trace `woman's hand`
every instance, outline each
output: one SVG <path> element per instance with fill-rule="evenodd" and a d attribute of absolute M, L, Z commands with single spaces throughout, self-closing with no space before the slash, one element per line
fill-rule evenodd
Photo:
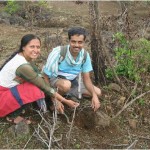
<path fill-rule="evenodd" d="M 56 108 L 59 113 L 63 114 L 64 112 L 64 106 L 60 101 L 56 100 L 55 104 L 56 102 Z"/>

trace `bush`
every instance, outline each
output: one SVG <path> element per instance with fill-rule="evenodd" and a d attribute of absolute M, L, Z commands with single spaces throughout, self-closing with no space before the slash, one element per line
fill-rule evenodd
<path fill-rule="evenodd" d="M 148 40 L 144 39 L 140 39 L 136 41 L 127 41 L 125 37 L 122 33 L 119 32 L 114 35 L 114 40 L 116 41 L 117 45 L 115 49 L 115 57 L 116 63 L 114 67 L 116 72 L 118 76 L 123 76 L 133 81 L 140 82 L 142 78 L 142 76 L 141 78 L 142 73 L 148 72 L 148 70 L 150 66 L 150 61 L 149 63 L 150 57 L 150 43 Z M 112 72 L 111 68 L 108 67 L 106 70 L 106 76 L 110 79 L 112 79 L 114 76 Z"/>
<path fill-rule="evenodd" d="M 5 11 L 10 14 L 11 14 L 11 15 L 15 13 L 19 10 L 19 6 L 16 1 L 12 0 L 8 0 L 10 1 L 7 1 L 7 3 L 5 7 Z"/>

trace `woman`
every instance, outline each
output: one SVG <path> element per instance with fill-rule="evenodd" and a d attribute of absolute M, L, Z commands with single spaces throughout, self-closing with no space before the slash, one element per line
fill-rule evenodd
<path fill-rule="evenodd" d="M 52 97 L 53 97 L 53 99 L 57 101 L 57 108 L 60 113 L 64 113 L 64 107 L 62 103 L 64 103 L 73 108 L 78 106 L 80 104 L 71 100 L 67 100 L 60 95 L 52 88 L 47 84 L 42 76 L 39 72 L 37 68 L 33 65 L 33 61 L 40 55 L 40 51 L 41 43 L 40 39 L 36 36 L 32 34 L 27 34 L 22 38 L 21 42 L 20 49 L 12 54 L 8 60 L 4 63 L 0 69 L 0 117 L 3 117 L 20 108 L 24 105 L 32 102 L 40 100 L 44 98 L 46 94 Z"/>

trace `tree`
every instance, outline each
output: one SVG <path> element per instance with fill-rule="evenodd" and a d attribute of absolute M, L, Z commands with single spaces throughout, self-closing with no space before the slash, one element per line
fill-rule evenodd
<path fill-rule="evenodd" d="M 100 85 L 104 85 L 106 84 L 105 69 L 105 59 L 102 44 L 103 46 L 102 42 L 101 33 L 100 34 L 101 28 L 99 19 L 100 15 L 99 17 L 98 1 L 90 1 L 89 4 L 89 9 L 91 25 L 91 49 L 93 64 L 95 80 L 96 84 Z"/>

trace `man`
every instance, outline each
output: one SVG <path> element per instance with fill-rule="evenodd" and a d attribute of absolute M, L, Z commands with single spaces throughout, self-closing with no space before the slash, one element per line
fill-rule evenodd
<path fill-rule="evenodd" d="M 46 65 L 45 64 L 43 72 L 44 70 L 45 77 L 49 80 L 51 85 L 57 88 L 59 93 L 63 95 L 67 94 L 65 93 L 70 93 L 77 97 L 79 91 L 80 92 L 86 96 L 91 96 L 92 98 L 92 105 L 91 105 L 95 112 L 100 107 L 100 103 L 98 98 L 101 94 L 101 90 L 93 85 L 90 76 L 90 71 L 92 71 L 93 70 L 89 53 L 84 50 L 84 46 L 87 34 L 86 30 L 84 28 L 78 27 L 74 27 L 70 29 L 69 28 L 68 35 L 69 41 L 69 45 L 67 45 L 67 51 L 65 57 L 62 61 L 60 61 L 61 53 L 61 47 L 59 46 L 53 49 L 53 51 L 49 54 Z M 79 84 L 78 84 L 77 80 L 80 73 L 81 72 L 82 73 L 83 83 Z M 81 91 L 78 90 L 78 86 L 81 86 Z M 83 62 L 85 55 L 87 52 L 85 61 Z"/>

